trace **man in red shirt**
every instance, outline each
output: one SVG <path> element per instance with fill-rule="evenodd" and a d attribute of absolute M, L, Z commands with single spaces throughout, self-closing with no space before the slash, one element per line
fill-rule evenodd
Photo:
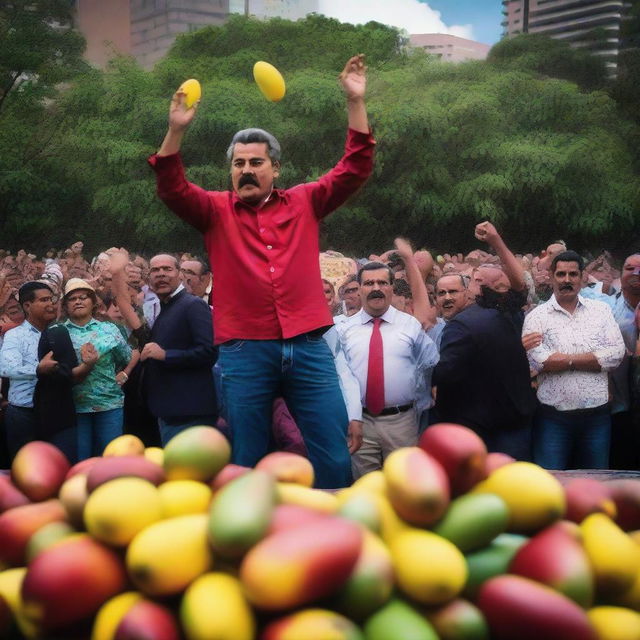
<path fill-rule="evenodd" d="M 186 108 L 184 93 L 174 94 L 169 117 L 169 129 L 158 153 L 149 159 L 157 175 L 159 195 L 171 210 L 203 233 L 216 283 L 213 292 L 215 341 L 219 346 L 225 411 L 233 433 L 233 463 L 252 466 L 268 451 L 273 399 L 282 395 L 301 430 L 316 474 L 316 486 L 326 488 L 347 486 L 351 479 L 349 450 L 355 451 L 361 442 L 360 424 L 348 422 L 331 352 L 321 335 L 333 322 L 324 298 L 320 275 L 318 230 L 321 219 L 344 203 L 363 184 L 372 172 L 374 141 L 370 133 L 365 104 L 366 74 L 363 55 L 351 57 L 339 77 L 347 100 L 349 130 L 344 155 L 335 167 L 315 182 L 298 185 L 286 190 L 273 188 L 280 169 L 280 145 L 272 135 L 260 129 L 246 129 L 235 134 L 227 154 L 231 162 L 232 191 L 207 191 L 187 181 L 178 153 L 184 135 L 195 114 L 195 107 Z"/>

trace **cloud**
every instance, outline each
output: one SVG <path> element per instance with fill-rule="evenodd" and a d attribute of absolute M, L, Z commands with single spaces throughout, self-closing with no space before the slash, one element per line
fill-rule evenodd
<path fill-rule="evenodd" d="M 472 25 L 447 25 L 442 21 L 440 12 L 433 9 L 427 4 L 418 0 L 319 0 L 319 13 L 335 18 L 342 22 L 346 22 L 354 24 L 363 24 L 370 21 L 374 21 L 404 29 L 410 34 L 435 33 L 445 33 L 466 38 L 473 39 Z"/>

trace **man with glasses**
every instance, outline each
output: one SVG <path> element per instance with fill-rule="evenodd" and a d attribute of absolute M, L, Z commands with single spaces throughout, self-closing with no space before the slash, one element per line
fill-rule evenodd
<path fill-rule="evenodd" d="M 348 364 L 359 383 L 363 410 L 363 444 L 352 458 L 354 476 L 358 477 L 381 467 L 385 458 L 396 448 L 415 445 L 418 437 L 418 425 L 415 405 L 420 381 L 438 361 L 437 349 L 416 318 L 391 306 L 393 293 L 391 269 L 383 263 L 371 262 L 362 267 L 358 275 L 362 305 L 361 310 L 336 327 L 340 336 L 341 346 Z"/>
<path fill-rule="evenodd" d="M 38 354 L 38 345 L 41 334 L 57 317 L 57 306 L 52 289 L 44 283 L 32 281 L 21 285 L 18 294 L 18 300 L 25 314 L 25 320 L 18 326 L 6 333 L 0 352 L 0 376 L 9 378 L 10 384 L 8 403 L 5 412 L 5 433 L 10 459 L 12 459 L 20 448 L 37 437 L 38 425 L 33 403 L 33 396 L 37 380 L 36 371 L 39 363 Z"/>

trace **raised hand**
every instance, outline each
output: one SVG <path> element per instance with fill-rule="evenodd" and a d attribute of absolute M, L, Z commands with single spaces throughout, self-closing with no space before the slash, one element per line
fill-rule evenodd
<path fill-rule="evenodd" d="M 169 115 L 169 128 L 178 131 L 184 131 L 189 126 L 195 115 L 199 103 L 197 102 L 190 108 L 186 108 L 186 93 L 181 91 L 177 91 L 172 98 Z"/>
<path fill-rule="evenodd" d="M 491 246 L 493 246 L 496 241 L 500 239 L 500 236 L 495 227 L 491 222 L 487 221 L 477 224 L 475 230 L 475 236 L 477 239 L 485 242 Z"/>
<path fill-rule="evenodd" d="M 360 98 L 364 98 L 366 91 L 366 67 L 364 61 L 364 54 L 359 54 L 349 59 L 339 77 L 342 86 L 348 100 L 355 100 Z"/>
<path fill-rule="evenodd" d="M 398 237 L 393 241 L 397 251 L 404 260 L 406 260 L 413 257 L 413 250 L 410 243 L 406 239 Z"/>

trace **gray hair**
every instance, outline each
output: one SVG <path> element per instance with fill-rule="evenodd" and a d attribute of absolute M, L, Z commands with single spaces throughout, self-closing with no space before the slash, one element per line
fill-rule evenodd
<path fill-rule="evenodd" d="M 257 128 L 250 128 L 236 132 L 228 148 L 226 153 L 228 160 L 232 160 L 234 148 L 236 143 L 246 144 L 253 143 L 266 143 L 269 157 L 273 163 L 280 162 L 281 150 L 280 144 L 274 136 L 265 130 Z"/>

